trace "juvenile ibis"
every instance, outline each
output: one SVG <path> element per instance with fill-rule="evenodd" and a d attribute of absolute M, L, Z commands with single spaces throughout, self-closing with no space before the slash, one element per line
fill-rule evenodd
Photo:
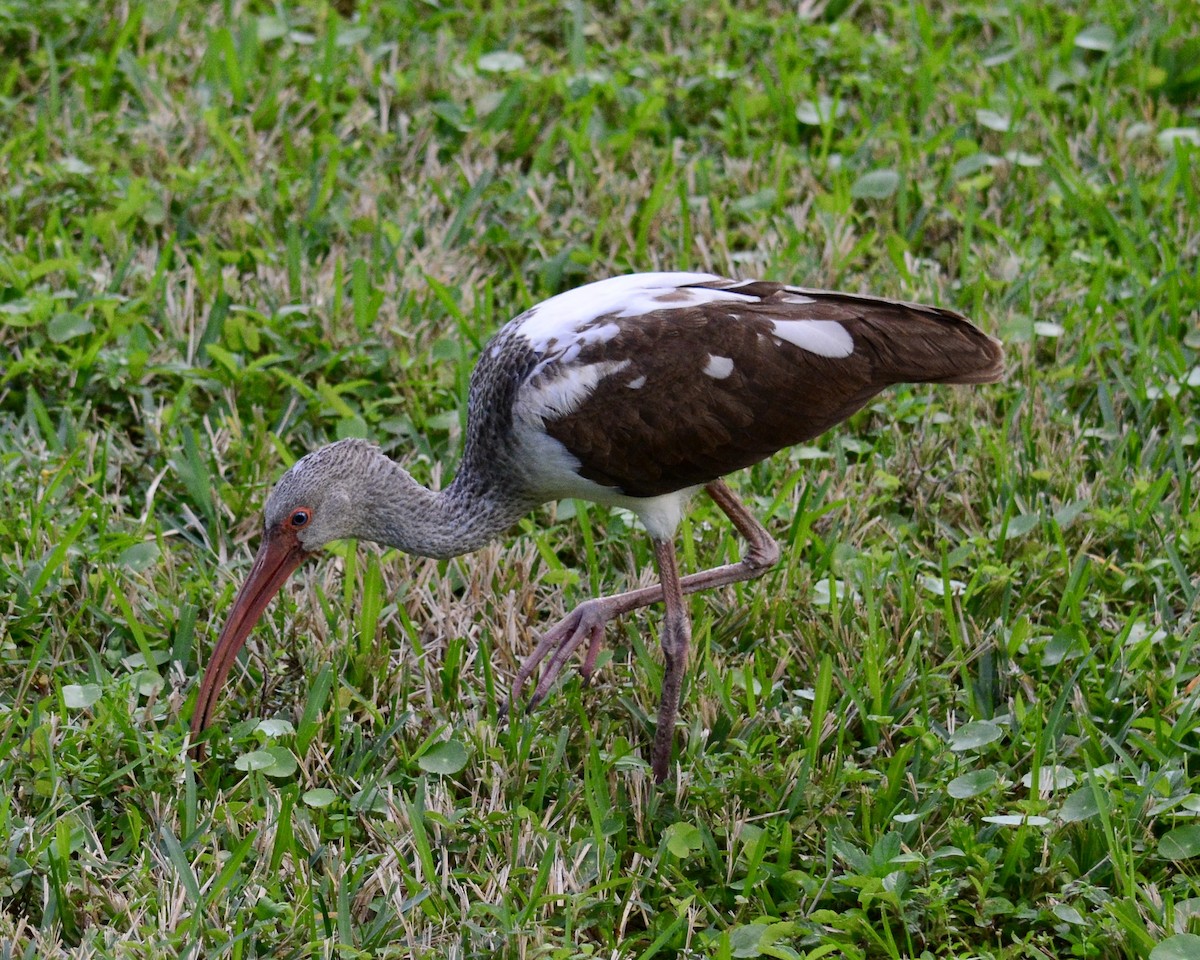
<path fill-rule="evenodd" d="M 465 446 L 456 476 L 440 493 L 427 489 L 373 445 L 356 439 L 333 443 L 303 457 L 282 477 L 266 502 L 263 538 L 248 578 L 238 592 L 200 686 L 191 726 L 194 743 L 211 720 L 217 696 L 242 645 L 274 594 L 301 562 L 331 540 L 368 539 L 425 557 L 448 558 L 475 550 L 504 532 L 537 505 L 575 497 L 629 509 L 640 519 L 652 541 L 659 577 L 657 586 L 586 600 L 543 635 L 516 675 L 511 696 L 514 703 L 537 667 L 546 664 L 529 705 L 542 701 L 574 650 L 587 643 L 581 674 L 590 678 L 608 620 L 661 600 L 666 611 L 659 637 L 665 670 L 651 759 L 656 781 L 666 779 L 691 634 L 684 594 L 761 576 L 778 558 L 780 548 L 723 482 L 723 476 L 827 431 L 890 385 L 909 382 L 975 384 L 997 381 L 1003 374 L 1002 345 L 955 312 L 932 306 L 698 273 L 633 274 L 592 283 L 538 303 L 503 327 L 487 345 L 470 378 Z M 680 576 L 673 539 L 690 497 L 703 488 L 749 545 L 742 561 Z"/>

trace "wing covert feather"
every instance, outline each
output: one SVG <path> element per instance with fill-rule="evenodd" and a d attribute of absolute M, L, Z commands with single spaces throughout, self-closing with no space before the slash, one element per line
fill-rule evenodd
<path fill-rule="evenodd" d="M 634 496 L 653 496 L 710 481 L 761 460 L 783 448 L 816 437 L 856 411 L 881 390 L 898 382 L 983 382 L 998 378 L 1001 356 L 998 344 L 954 312 L 931 307 L 757 283 L 752 293 L 764 297 L 733 306 L 724 301 L 658 311 L 631 318 L 606 318 L 620 326 L 620 334 L 583 348 L 574 363 L 611 363 L 617 371 L 603 377 L 576 408 L 544 425 L 581 463 L 581 475 Z M 776 322 L 835 321 L 849 333 L 854 347 L 846 356 L 825 356 L 778 336 Z"/>

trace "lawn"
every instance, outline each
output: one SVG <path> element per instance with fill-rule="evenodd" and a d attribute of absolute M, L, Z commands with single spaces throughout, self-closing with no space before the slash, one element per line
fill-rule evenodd
<path fill-rule="evenodd" d="M 607 958 L 1200 958 L 1200 446 L 1200 20 L 1192 0 L 1009 4 L 565 2 L 198 3 L 0 0 L 0 957 Z M 444 486 L 456 468 L 470 367 L 491 333 L 537 300 L 592 279 L 650 269 L 692 269 L 943 303 L 1005 340 L 1010 372 L 1000 385 L 892 389 L 835 431 L 730 479 L 784 546 L 784 561 L 764 579 L 693 598 L 694 644 L 671 779 L 657 788 L 647 767 L 660 674 L 655 607 L 613 625 L 592 687 L 570 669 L 546 704 L 504 725 L 497 711 L 536 634 L 584 598 L 652 578 L 650 543 L 628 514 L 568 501 L 539 510 L 499 543 L 455 561 L 429 561 L 346 542 L 303 568 L 269 610 L 232 675 L 205 761 L 189 757 L 187 727 L 201 670 L 259 540 L 262 504 L 273 481 L 302 453 L 338 437 L 371 437 L 425 482 Z M 736 559 L 742 546 L 719 512 L 699 499 L 680 535 L 687 570 Z"/>

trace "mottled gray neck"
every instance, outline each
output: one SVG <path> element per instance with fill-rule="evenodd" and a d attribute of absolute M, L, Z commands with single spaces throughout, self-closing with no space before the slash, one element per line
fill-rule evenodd
<path fill-rule="evenodd" d="M 423 487 L 395 462 L 381 455 L 368 476 L 361 478 L 365 509 L 360 512 L 364 527 L 357 536 L 396 547 L 410 554 L 436 558 L 449 558 L 479 549 L 511 527 L 537 505 L 535 501 L 498 490 L 465 468 L 445 490 L 436 492 Z"/>

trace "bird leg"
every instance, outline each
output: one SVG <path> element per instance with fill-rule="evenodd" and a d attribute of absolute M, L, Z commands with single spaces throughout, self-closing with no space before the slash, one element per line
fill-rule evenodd
<path fill-rule="evenodd" d="M 655 737 L 652 752 L 652 769 L 656 783 L 662 783 L 668 775 L 674 735 L 674 730 L 690 642 L 691 630 L 690 620 L 684 599 L 673 540 L 654 540 L 654 548 L 666 609 L 660 640 L 664 658 L 664 669 Z"/>
<path fill-rule="evenodd" d="M 664 599 L 664 588 L 661 584 L 586 601 L 542 635 L 536 649 L 523 661 L 514 681 L 510 701 L 501 707 L 501 715 L 507 714 L 509 704 L 518 699 L 526 683 L 546 657 L 550 659 L 529 703 L 531 709 L 544 699 L 571 655 L 587 639 L 589 643 L 581 672 L 585 680 L 590 680 L 608 620 Z M 677 581 L 682 595 L 759 577 L 778 561 L 780 553 L 778 545 L 766 530 L 738 499 L 721 479 L 705 486 L 706 493 L 731 521 L 749 547 L 742 560 L 685 576 Z M 662 577 L 662 563 L 656 541 L 656 556 Z M 663 634 L 665 645 L 668 630 L 666 621 Z M 672 550 L 672 567 L 678 576 Z M 670 618 L 670 603 L 668 599 L 668 622 Z M 673 640 L 674 651 L 680 645 Z"/>

